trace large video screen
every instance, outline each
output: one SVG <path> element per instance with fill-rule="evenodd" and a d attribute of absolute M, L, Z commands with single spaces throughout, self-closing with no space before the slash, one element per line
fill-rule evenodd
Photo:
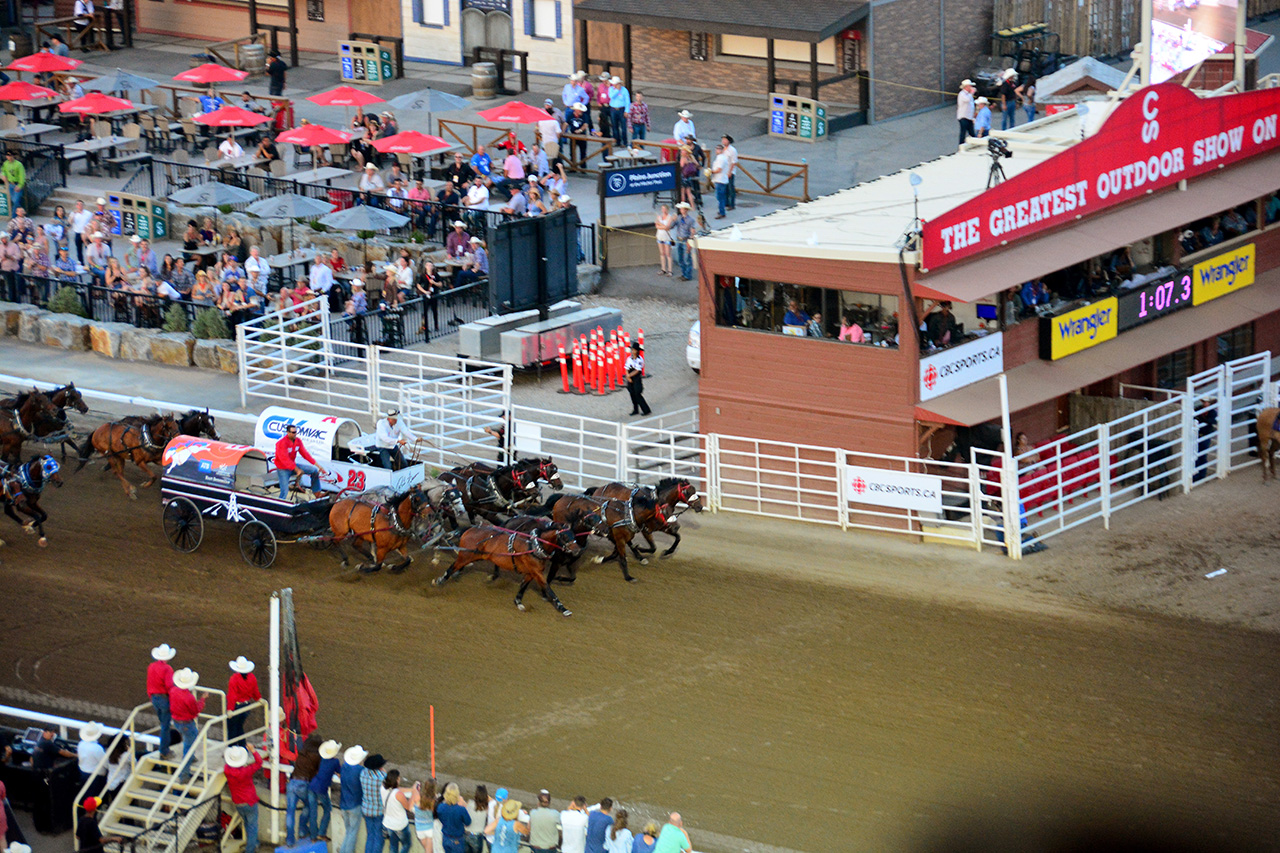
<path fill-rule="evenodd" d="M 1152 30 L 1151 83 L 1159 83 L 1189 69 L 1233 42 L 1238 8 L 1237 0 L 1149 0 L 1153 3 Z"/>

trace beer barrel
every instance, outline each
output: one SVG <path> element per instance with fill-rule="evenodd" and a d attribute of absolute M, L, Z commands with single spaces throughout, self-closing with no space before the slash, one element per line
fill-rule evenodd
<path fill-rule="evenodd" d="M 240 46 L 239 52 L 240 70 L 248 71 L 251 76 L 262 76 L 265 72 L 265 46 L 258 42 Z"/>
<path fill-rule="evenodd" d="M 497 74 L 496 64 L 488 62 L 477 62 L 472 65 L 472 78 L 473 98 L 484 100 L 496 98 Z"/>

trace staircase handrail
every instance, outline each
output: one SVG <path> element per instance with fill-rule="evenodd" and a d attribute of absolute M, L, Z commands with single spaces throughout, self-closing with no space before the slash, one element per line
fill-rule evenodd
<path fill-rule="evenodd" d="M 207 805 L 212 802 L 221 800 L 222 793 L 220 792 L 183 808 L 176 810 L 162 822 L 154 826 L 150 826 L 135 836 L 128 840 L 130 851 L 136 851 L 140 841 L 144 841 L 150 835 L 154 834 L 158 835 L 164 832 L 167 825 L 172 821 L 175 825 L 174 835 L 176 840 L 178 834 L 178 824 L 192 812 Z"/>

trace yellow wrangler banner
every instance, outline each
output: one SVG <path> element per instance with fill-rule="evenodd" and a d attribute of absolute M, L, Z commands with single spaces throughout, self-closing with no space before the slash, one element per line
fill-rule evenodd
<path fill-rule="evenodd" d="M 1193 270 L 1193 304 L 1197 306 L 1243 288 L 1254 283 L 1255 273 L 1255 244 L 1250 243 L 1219 255 L 1206 261 L 1196 264 Z"/>
<path fill-rule="evenodd" d="M 1118 300 L 1114 297 L 1110 297 L 1061 315 L 1041 319 L 1041 358 L 1056 360 L 1079 352 L 1115 338 L 1118 332 Z"/>

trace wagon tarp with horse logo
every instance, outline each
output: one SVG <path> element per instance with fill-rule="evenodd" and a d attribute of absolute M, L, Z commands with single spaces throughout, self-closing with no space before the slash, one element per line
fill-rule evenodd
<path fill-rule="evenodd" d="M 181 435 L 167 443 L 162 458 L 161 492 L 163 504 L 162 524 L 171 546 L 183 553 L 195 552 L 203 542 L 205 516 L 240 525 L 239 543 L 242 557 L 249 563 L 263 569 L 273 564 L 277 553 L 277 534 L 298 536 L 300 541 L 327 544 L 329 497 L 298 503 L 272 496 L 268 484 L 274 484 L 274 473 L 264 453 L 255 447 Z"/>

